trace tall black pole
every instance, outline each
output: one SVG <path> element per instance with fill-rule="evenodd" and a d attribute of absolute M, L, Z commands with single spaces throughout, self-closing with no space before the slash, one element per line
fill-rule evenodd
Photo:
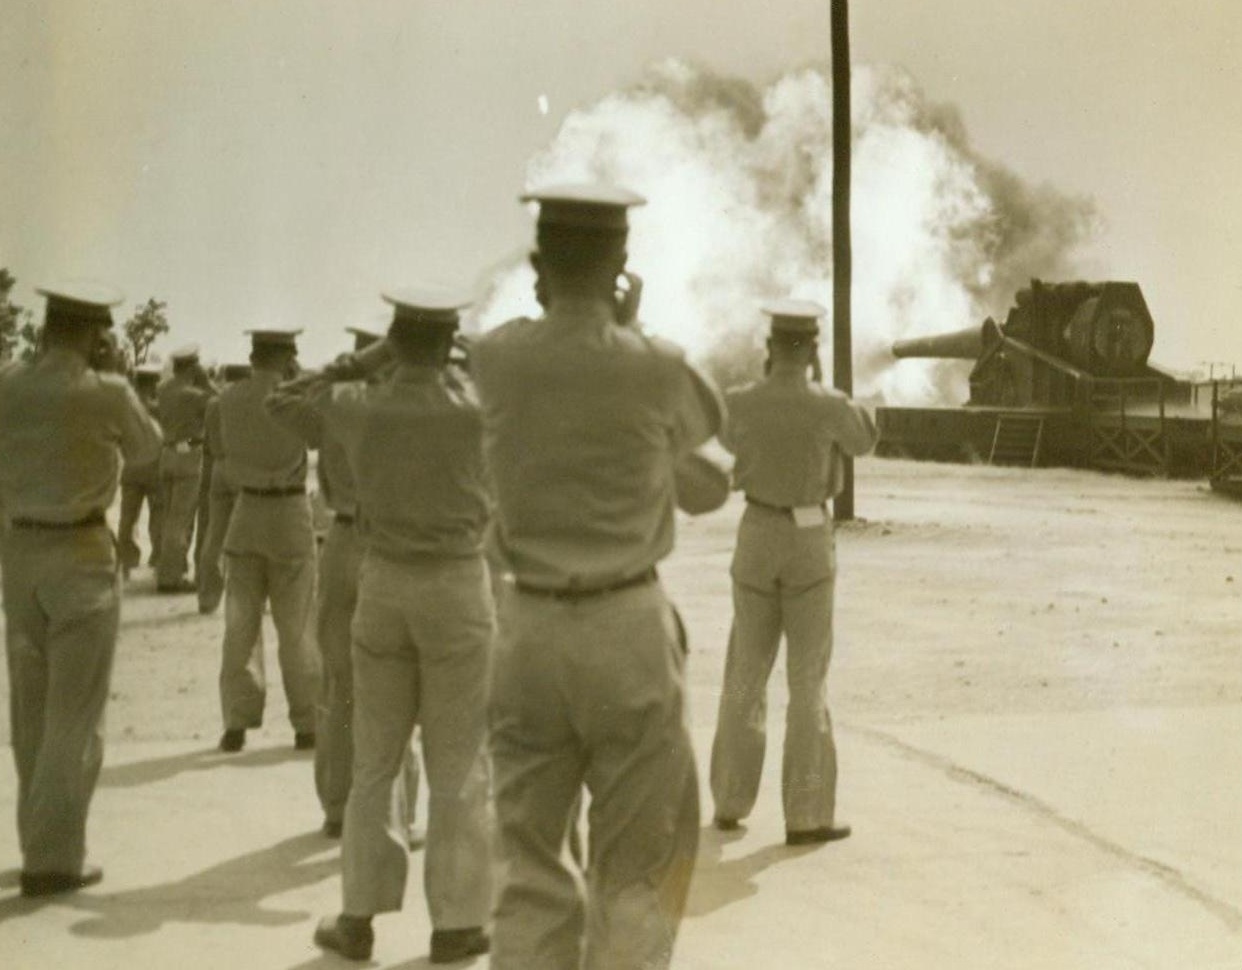
<path fill-rule="evenodd" d="M 851 114 L 848 0 L 831 0 L 831 27 L 833 122 L 833 367 L 834 387 L 852 396 L 852 344 L 851 327 L 852 247 L 850 218 L 851 148 Z M 844 487 L 834 502 L 834 516 L 837 521 L 848 521 L 854 519 L 854 466 L 852 458 L 843 455 Z"/>

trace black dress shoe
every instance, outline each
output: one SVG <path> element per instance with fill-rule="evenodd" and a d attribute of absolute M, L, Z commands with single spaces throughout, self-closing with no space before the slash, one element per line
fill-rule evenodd
<path fill-rule="evenodd" d="M 80 873 L 48 872 L 22 872 L 20 876 L 21 895 L 28 897 L 39 897 L 71 892 L 102 882 L 103 874 L 102 869 L 96 866 L 84 866 Z"/>
<path fill-rule="evenodd" d="M 316 745 L 316 736 L 314 732 L 296 732 L 294 738 L 294 749 L 301 751 L 314 750 Z"/>
<path fill-rule="evenodd" d="M 789 846 L 801 846 L 828 843 L 842 840 L 849 837 L 852 831 L 849 825 L 839 824 L 833 826 L 804 830 L 787 831 L 785 843 Z"/>
<path fill-rule="evenodd" d="M 339 821 L 325 820 L 321 830 L 323 835 L 332 839 L 337 839 L 341 838 L 343 831 L 343 822 Z"/>
<path fill-rule="evenodd" d="M 490 940 L 479 927 L 451 930 L 437 930 L 432 932 L 429 958 L 431 963 L 448 963 L 460 961 L 478 955 L 487 953 L 490 948 Z"/>
<path fill-rule="evenodd" d="M 361 961 L 370 960 L 374 942 L 374 933 L 371 923 L 371 917 L 355 917 L 342 914 L 335 917 L 327 917 L 321 920 L 316 929 L 313 937 L 314 943 L 324 949 L 335 952 L 349 959 Z"/>
<path fill-rule="evenodd" d="M 739 830 L 741 826 L 739 819 L 717 816 L 713 819 L 713 824 L 716 829 L 723 832 L 731 832 Z"/>
<path fill-rule="evenodd" d="M 219 750 L 228 753 L 235 753 L 241 751 L 245 745 L 246 735 L 245 729 L 226 729 L 222 735 L 219 744 Z"/>

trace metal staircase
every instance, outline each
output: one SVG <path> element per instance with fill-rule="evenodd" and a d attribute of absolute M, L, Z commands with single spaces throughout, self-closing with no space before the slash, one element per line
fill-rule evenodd
<path fill-rule="evenodd" d="M 1009 413 L 998 416 L 991 452 L 988 464 L 1033 467 L 1037 465 L 1043 434 L 1044 418 L 1037 416 Z"/>

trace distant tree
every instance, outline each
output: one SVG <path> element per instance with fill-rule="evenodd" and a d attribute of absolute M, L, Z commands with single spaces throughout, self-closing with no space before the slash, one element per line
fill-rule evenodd
<path fill-rule="evenodd" d="M 161 335 L 168 333 L 170 329 L 165 310 L 167 303 L 151 298 L 126 321 L 123 328 L 132 365 L 138 366 L 146 363 L 151 346 Z"/>
<path fill-rule="evenodd" d="M 31 360 L 37 351 L 39 340 L 39 329 L 35 323 L 32 311 L 12 302 L 10 294 L 17 280 L 6 268 L 0 268 L 0 360 L 8 360 L 16 355 L 25 360 Z"/>

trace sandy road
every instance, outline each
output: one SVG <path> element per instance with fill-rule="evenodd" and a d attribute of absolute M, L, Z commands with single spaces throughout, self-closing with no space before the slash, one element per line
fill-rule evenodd
<path fill-rule="evenodd" d="M 707 828 L 676 967 L 1229 967 L 1242 967 L 1242 508 L 1195 483 L 1143 481 L 1060 470 L 1031 472 L 869 460 L 859 465 L 858 522 L 840 530 L 837 638 L 830 692 L 842 750 L 841 809 L 857 836 L 837 847 L 793 851 L 782 845 L 775 746 L 759 807 L 744 833 L 725 838 Z M 308 945 L 313 918 L 337 905 L 337 850 L 314 834 L 319 818 L 305 756 L 294 756 L 279 690 L 270 691 L 268 724 L 239 759 L 211 753 L 220 726 L 215 689 L 221 620 L 199 617 L 190 598 L 156 598 L 143 571 L 129 588 L 109 717 L 109 759 L 92 819 L 92 851 L 109 870 L 104 886 L 41 909 L 15 897 L 12 874 L 0 878 L 0 948 L 7 967 L 336 966 Z M 739 507 L 736 501 L 716 515 L 682 525 L 678 550 L 662 571 L 691 631 L 692 725 L 703 765 L 710 745 L 730 614 L 727 569 Z M 380 919 L 379 965 L 422 967 L 427 929 L 416 859 L 405 913 Z M 0 764 L 0 867 L 15 865 L 11 762 Z M 784 668 L 778 660 L 770 704 L 770 738 L 780 744 Z M 269 671 L 276 672 L 269 630 Z"/>

